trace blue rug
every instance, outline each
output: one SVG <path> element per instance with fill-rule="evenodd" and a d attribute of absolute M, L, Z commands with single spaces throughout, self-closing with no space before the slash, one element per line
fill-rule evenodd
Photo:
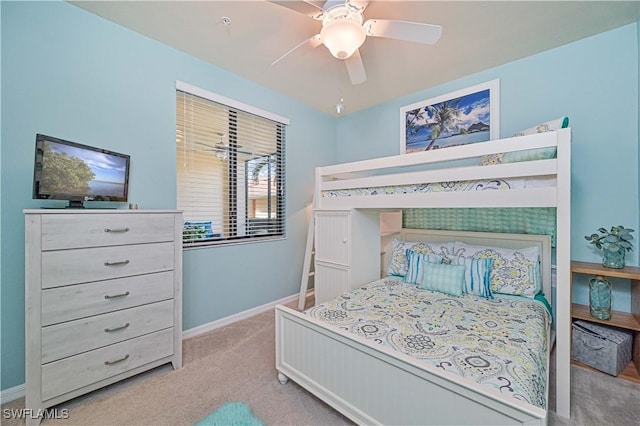
<path fill-rule="evenodd" d="M 247 405 L 241 402 L 228 402 L 195 424 L 195 426 L 265 426 L 253 413 Z"/>

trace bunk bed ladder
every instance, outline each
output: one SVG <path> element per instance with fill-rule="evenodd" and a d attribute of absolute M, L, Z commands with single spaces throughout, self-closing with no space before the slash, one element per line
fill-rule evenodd
<path fill-rule="evenodd" d="M 312 270 L 313 259 L 312 259 L 315 254 L 314 241 L 315 229 L 314 231 L 315 221 L 314 209 L 315 205 L 315 196 L 313 196 L 311 214 L 309 220 L 309 224 L 307 238 L 301 281 L 298 303 L 298 310 L 302 311 L 305 307 L 307 294 L 309 290 L 309 285 L 310 281 L 315 274 Z"/>

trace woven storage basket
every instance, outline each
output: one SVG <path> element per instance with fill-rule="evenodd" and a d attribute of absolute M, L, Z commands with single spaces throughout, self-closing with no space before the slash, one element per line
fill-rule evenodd
<path fill-rule="evenodd" d="M 619 375 L 628 365 L 632 357 L 632 349 L 633 333 L 630 331 L 601 325 L 585 321 L 573 321 L 572 328 L 572 358 L 585 364 L 614 376 Z"/>

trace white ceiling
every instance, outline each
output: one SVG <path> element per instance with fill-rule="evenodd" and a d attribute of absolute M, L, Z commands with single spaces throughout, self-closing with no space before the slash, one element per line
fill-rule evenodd
<path fill-rule="evenodd" d="M 430 45 L 372 37 L 368 37 L 360 50 L 368 80 L 360 85 L 352 85 L 343 63 L 332 56 L 324 46 L 308 51 L 298 50 L 273 66 L 272 62 L 293 47 L 321 31 L 321 22 L 268 1 L 71 1 L 77 6 L 135 31 L 330 114 L 335 115 L 335 104 L 344 97 L 345 115 L 449 81 L 637 21 L 640 14 L 640 1 L 371 1 L 365 11 L 364 18 L 392 19 L 437 24 L 444 28 L 438 44 Z M 232 23 L 225 27 L 221 17 L 229 17 Z"/>

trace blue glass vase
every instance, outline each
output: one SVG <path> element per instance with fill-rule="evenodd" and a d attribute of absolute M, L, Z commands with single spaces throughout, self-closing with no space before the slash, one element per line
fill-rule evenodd
<path fill-rule="evenodd" d="M 603 251 L 603 266 L 608 268 L 619 269 L 624 268 L 625 264 L 625 249 L 620 246 L 617 250 L 605 249 Z"/>
<path fill-rule="evenodd" d="M 589 280 L 589 293 L 590 315 L 601 320 L 608 320 L 611 316 L 611 283 L 602 276 L 594 276 L 596 277 Z"/>

